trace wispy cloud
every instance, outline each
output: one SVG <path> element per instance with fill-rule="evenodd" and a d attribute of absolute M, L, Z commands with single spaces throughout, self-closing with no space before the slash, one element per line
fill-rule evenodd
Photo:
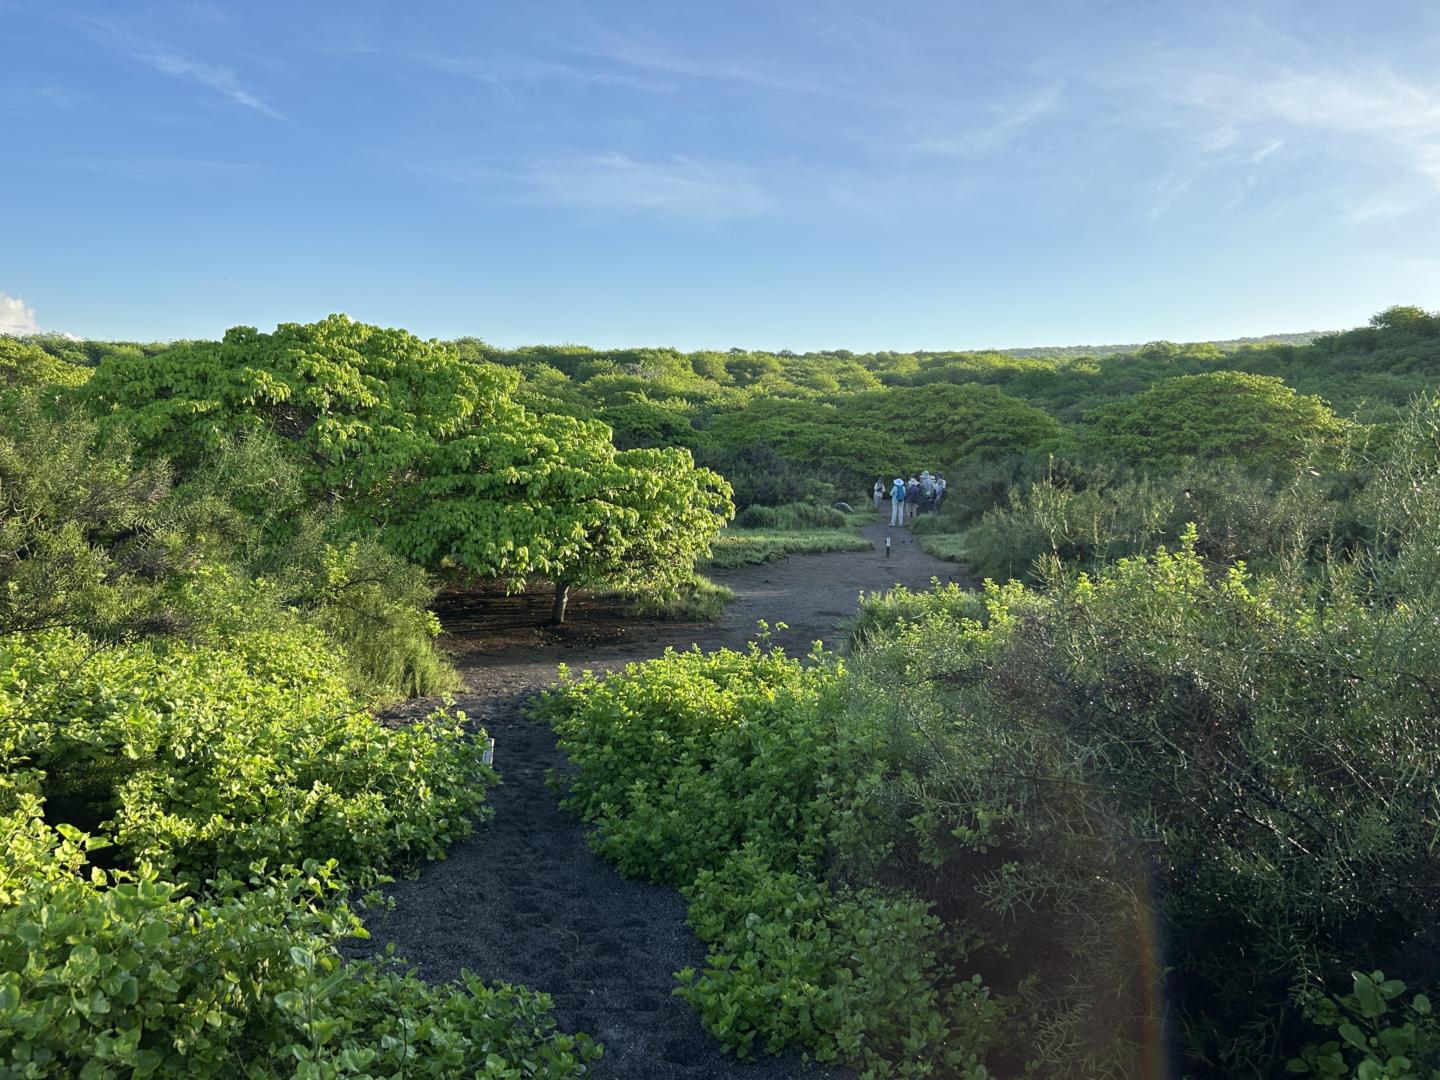
<path fill-rule="evenodd" d="M 742 60 L 728 54 L 682 50 L 671 46 L 608 34 L 588 54 L 593 58 L 620 66 L 692 80 L 726 83 L 744 87 L 866 102 L 873 100 L 874 88 L 868 93 L 837 80 L 816 78 L 798 72 L 795 65 L 766 65 Z"/>
<path fill-rule="evenodd" d="M 924 120 L 924 126 L 929 129 L 901 148 L 914 153 L 943 157 L 970 158 L 988 154 L 1005 146 L 1027 129 L 1055 111 L 1062 101 L 1063 86 L 1058 83 L 1051 83 L 1033 92 L 1011 100 L 995 102 L 984 105 L 965 121 Z"/>
<path fill-rule="evenodd" d="M 273 119 L 283 119 L 282 114 L 241 83 L 233 71 L 225 66 L 197 60 L 156 41 L 138 36 L 105 21 L 76 17 L 75 21 L 98 39 L 110 44 L 136 61 L 164 74 L 202 86 L 237 104 Z"/>
<path fill-rule="evenodd" d="M 652 78 L 645 78 L 623 70 L 605 69 L 591 64 L 559 59 L 513 57 L 498 59 L 438 52 L 387 52 L 381 54 L 387 62 L 402 60 L 420 67 L 458 78 L 492 85 L 502 89 L 551 81 L 569 82 L 584 85 L 610 85 L 646 92 L 662 92 L 671 89 L 671 84 Z"/>
<path fill-rule="evenodd" d="M 756 216 L 771 208 L 773 199 L 746 171 L 717 162 L 679 156 L 644 162 L 618 152 L 534 160 L 519 166 L 498 166 L 483 162 L 432 171 L 448 180 L 482 189 L 502 199 L 611 212 L 640 213 L 676 219 L 718 219 Z"/>
<path fill-rule="evenodd" d="M 1212 115 L 1226 117 L 1226 123 L 1270 132 L 1288 129 L 1314 137 L 1357 140 L 1380 146 L 1440 186 L 1440 88 L 1406 80 L 1381 65 L 1360 69 L 1340 71 L 1306 71 L 1287 69 L 1249 75 L 1206 75 L 1192 80 L 1181 93 L 1182 103 Z"/>
<path fill-rule="evenodd" d="M 1345 49 L 1325 48 L 1272 32 L 1256 24 L 1247 48 L 1185 49 L 1154 47 L 1128 68 L 1089 77 L 1084 88 L 1111 117 L 1110 127 L 1133 145 L 1146 147 L 1145 157 L 1152 165 L 1149 216 L 1154 220 L 1204 199 L 1227 213 L 1246 203 L 1275 220 L 1290 214 L 1327 215 L 1338 222 L 1363 223 L 1403 216 L 1435 205 L 1440 198 L 1440 81 Z M 1087 80 L 1084 73 L 1070 72 L 1076 80 Z"/>
<path fill-rule="evenodd" d="M 34 308 L 19 298 L 0 292 L 0 334 L 13 335 L 22 335 L 40 333 L 40 328 Z"/>

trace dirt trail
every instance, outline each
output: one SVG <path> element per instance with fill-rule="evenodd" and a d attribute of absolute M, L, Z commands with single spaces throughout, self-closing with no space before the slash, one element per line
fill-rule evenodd
<path fill-rule="evenodd" d="M 685 924 L 685 902 L 674 889 L 624 879 L 585 846 L 586 827 L 561 810 L 543 780 L 546 769 L 565 765 L 550 732 L 519 715 L 525 698 L 553 682 L 557 663 L 601 672 L 661 654 L 667 646 L 744 647 L 760 619 L 789 624 L 770 639 L 792 651 L 805 651 L 816 638 L 832 639 L 839 621 L 853 612 L 858 592 L 962 578 L 960 567 L 927 556 L 904 530 L 876 525 L 865 530 L 874 551 L 797 556 L 775 563 L 709 573 L 736 592 L 723 621 L 693 624 L 626 619 L 604 600 L 582 596 L 572 604 L 572 624 L 559 630 L 541 629 L 549 598 L 446 597 L 438 608 L 468 685 L 456 704 L 497 739 L 496 764 L 504 782 L 490 796 L 496 817 L 415 879 L 394 885 L 395 912 L 371 929 L 376 950 L 391 942 L 428 979 L 445 981 L 465 967 L 487 979 L 520 983 L 553 994 L 561 1028 L 586 1031 L 606 1045 L 596 1076 L 633 1079 L 742 1077 L 758 1080 L 834 1075 L 802 1064 L 797 1054 L 740 1064 L 705 1033 L 691 1007 L 671 995 L 674 970 L 703 964 L 705 950 Z M 892 555 L 884 556 L 885 536 L 893 537 Z"/>

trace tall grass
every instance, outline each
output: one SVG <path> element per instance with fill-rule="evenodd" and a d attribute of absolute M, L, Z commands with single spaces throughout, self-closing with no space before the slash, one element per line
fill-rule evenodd
<path fill-rule="evenodd" d="M 728 568 L 769 562 L 794 554 L 872 550 L 871 542 L 851 532 L 833 529 L 799 531 L 728 529 L 721 532 L 712 544 L 712 554 L 706 565 L 719 568 Z"/>

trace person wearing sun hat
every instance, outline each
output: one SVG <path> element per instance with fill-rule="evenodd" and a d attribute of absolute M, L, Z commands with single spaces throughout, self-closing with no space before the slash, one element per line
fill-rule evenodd
<path fill-rule="evenodd" d="M 892 507 L 890 525 L 895 526 L 903 524 L 907 489 L 905 482 L 901 477 L 896 477 L 891 488 L 891 497 Z"/>

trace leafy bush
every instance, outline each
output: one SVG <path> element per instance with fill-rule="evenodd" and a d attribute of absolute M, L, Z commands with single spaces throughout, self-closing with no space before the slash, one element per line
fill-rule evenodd
<path fill-rule="evenodd" d="M 0 393 L 16 387 L 32 388 L 71 389 L 84 385 L 91 373 L 90 368 L 57 359 L 36 345 L 21 341 L 8 335 L 0 334 Z"/>
<path fill-rule="evenodd" d="M 952 620 L 980 621 L 987 617 L 986 597 L 953 583 L 942 583 L 934 579 L 930 590 L 918 591 L 899 586 L 887 591 L 860 595 L 857 613 L 845 624 L 853 648 L 887 637 L 887 633 L 901 627 L 937 619 L 948 623 Z M 1000 590 L 992 590 L 1012 597 L 1017 594 L 1013 586 Z"/>
<path fill-rule="evenodd" d="M 240 437 L 260 435 L 283 447 L 310 498 L 331 505 L 350 529 L 431 570 L 450 569 L 504 579 L 517 587 L 537 573 L 565 585 L 627 585 L 683 577 L 730 514 L 729 487 L 719 476 L 695 468 L 688 451 L 675 448 L 616 451 L 604 424 L 563 415 L 536 416 L 511 399 L 519 377 L 499 366 L 466 362 L 453 348 L 336 316 L 311 325 L 283 324 L 271 335 L 234 327 L 221 342 L 183 343 L 153 356 L 107 356 L 83 391 L 84 400 L 106 429 L 124 428 L 148 456 L 167 457 L 184 475 Z"/>
<path fill-rule="evenodd" d="M 1408 1004 L 1398 1001 L 1406 988 L 1402 981 L 1385 978 L 1383 972 L 1364 973 L 1357 970 L 1351 973 L 1353 992 L 1335 998 L 1315 992 L 1305 1002 L 1305 1016 L 1314 1024 L 1334 1031 L 1340 1038 L 1307 1045 L 1287 1066 L 1288 1073 L 1376 1080 L 1387 1076 L 1409 1080 L 1436 1080 L 1440 1075 L 1440 1027 L 1428 996 L 1416 993 Z"/>
<path fill-rule="evenodd" d="M 718 871 L 702 870 L 687 892 L 692 898 L 690 922 L 711 948 L 705 971 L 681 970 L 679 995 L 696 1007 L 710 1032 L 745 1058 L 759 1045 L 772 1054 L 789 1045 L 804 1046 L 820 1061 L 864 1062 L 869 1076 L 928 1076 L 943 1067 L 944 1075 L 978 1080 L 989 1075 L 981 1064 L 986 1048 L 993 1043 L 998 1012 L 977 978 L 958 981 L 943 958 L 944 935 L 939 920 L 913 895 L 880 889 L 836 890 L 805 874 L 775 871 L 754 847 L 731 854 Z"/>
<path fill-rule="evenodd" d="M 762 444 L 731 447 L 700 446 L 696 454 L 697 463 L 721 474 L 731 483 L 737 505 L 777 506 L 804 497 L 832 501 L 840 496 L 842 485 L 828 475 L 817 476 L 814 471 L 781 457 L 773 448 Z"/>
<path fill-rule="evenodd" d="M 1298 394 L 1276 377 L 1221 371 L 1166 379 L 1129 400 L 1115 403 L 1094 412 L 1083 438 L 1098 453 L 1132 463 L 1151 463 L 1188 457 L 1223 458 L 1251 465 L 1296 462 L 1316 443 L 1325 444 L 1338 440 L 1344 425 L 1322 400 Z"/>
<path fill-rule="evenodd" d="M 824 842 L 821 820 L 829 808 L 819 797 L 839 782 L 833 775 L 857 764 L 854 747 L 836 744 L 814 712 L 820 699 L 835 683 L 838 671 L 827 661 L 808 668 L 778 652 L 752 651 L 668 652 L 662 660 L 626 666 L 624 677 L 598 678 L 587 675 L 541 695 L 535 713 L 556 729 L 558 744 L 578 771 L 569 781 L 565 805 L 599 827 L 591 843 L 624 873 L 683 886 L 702 868 L 713 868 L 746 837 L 792 861 L 817 858 Z"/>
<path fill-rule="evenodd" d="M 343 963 L 336 944 L 365 934 L 330 863 L 284 869 L 277 878 L 217 879 L 213 890 L 197 899 L 145 867 L 134 873 L 87 869 L 87 859 L 101 844 L 69 825 L 53 829 L 42 823 L 38 799 L 11 791 L 0 824 L 8 860 L 0 885 L 0 1072 L 17 1077 L 282 1077 L 409 1076 L 580 1077 L 599 1051 L 588 1039 L 557 1034 L 546 995 L 503 985 L 488 987 L 466 972 L 457 983 L 432 987 L 387 960 Z"/>
<path fill-rule="evenodd" d="M 796 467 L 791 482 L 794 486 L 772 498 L 755 498 L 757 502 L 778 503 L 814 496 L 827 500 L 836 491 L 868 491 L 874 478 L 915 457 L 915 451 L 893 432 L 889 417 L 878 423 L 863 423 L 831 403 L 760 396 L 749 402 L 744 408 L 716 414 L 705 436 L 712 447 L 733 452 L 761 446 Z"/>
<path fill-rule="evenodd" d="M 898 387 L 887 391 L 855 395 L 839 404 L 840 411 L 853 429 L 872 428 L 892 431 L 897 417 L 903 419 L 907 442 L 913 447 L 906 454 L 890 458 L 888 466 L 950 467 L 973 459 L 1021 453 L 1057 451 L 1068 443 L 1067 433 L 1060 423 L 1042 410 L 1014 398 L 994 386 L 973 384 L 961 386 Z M 868 475 L 888 472 L 883 462 L 879 470 L 871 470 Z"/>
<path fill-rule="evenodd" d="M 1150 549 L 1164 535 L 1175 508 L 1174 496 L 1157 482 L 1144 477 L 1115 485 L 1077 488 L 1047 481 L 1035 483 L 1025 493 L 1011 493 L 1008 508 L 990 510 L 965 534 L 962 543 L 974 572 L 981 577 L 1003 580 L 1030 577 L 1038 561 L 1044 556 L 1088 566 Z"/>
<path fill-rule="evenodd" d="M 32 398 L 12 401 L 0 420 L 0 631 L 71 627 L 103 640 L 178 636 L 219 645 L 236 631 L 291 630 L 303 622 L 335 644 L 353 687 L 371 700 L 444 692 L 456 684 L 455 672 L 436 649 L 437 623 L 427 609 L 435 591 L 425 574 L 369 540 L 339 540 L 336 515 L 310 503 L 293 467 L 267 439 L 247 438 L 204 460 L 177 489 L 163 466 L 136 464 L 124 433 L 106 437 L 84 418 L 51 415 Z"/>
<path fill-rule="evenodd" d="M 196 887 L 223 870 L 238 876 L 257 860 L 274 865 L 308 858 L 335 859 L 351 881 L 442 855 L 447 844 L 469 831 L 490 774 L 458 720 L 440 713 L 408 727 L 385 728 L 352 696 L 325 640 L 298 630 L 239 635 L 220 648 L 172 642 L 98 648 L 86 636 L 66 631 L 0 638 L 0 750 L 9 767 L 39 769 L 50 810 L 60 821 L 102 831 L 132 866 L 144 862 Z M 244 596 L 233 598 L 243 617 Z"/>
<path fill-rule="evenodd" d="M 941 927 L 924 903 L 902 891 L 829 885 L 823 878 L 840 852 L 864 863 L 886 843 L 868 803 L 884 770 L 882 737 L 872 729 L 847 723 L 837 697 L 845 669 L 823 653 L 808 664 L 754 646 L 747 652 L 668 652 L 663 659 L 625 668 L 624 674 L 564 682 L 540 700 L 535 714 L 551 723 L 576 772 L 566 776 L 566 805 L 597 826 L 590 843 L 624 873 L 686 886 L 692 924 L 711 948 L 704 972 L 682 971 L 680 993 L 699 1009 L 709 1030 L 740 1053 L 802 1045 L 822 1060 L 864 1065 L 868 1076 L 923 1076 L 943 1067 L 970 1078 L 988 1076 L 981 1063 L 999 1013 L 977 981 L 957 981 Z"/>
<path fill-rule="evenodd" d="M 927 548 L 953 545 L 979 577 L 1032 579 L 1044 559 L 1057 559 L 1069 566 L 1094 567 L 1118 558 L 1147 552 L 1162 541 L 1173 542 L 1190 525 L 1197 526 L 1197 550 L 1213 562 L 1273 565 L 1318 557 L 1336 532 L 1338 509 L 1328 496 L 1333 482 L 1312 468 L 1258 472 L 1231 465 L 1196 463 L 1159 477 L 1091 467 L 1078 471 L 1068 466 L 1008 496 L 1005 505 L 990 510 L 952 542 L 923 537 Z"/>
<path fill-rule="evenodd" d="M 1294 1046 L 1295 1028 L 1255 1029 L 1256 1015 L 1279 1016 L 1294 986 L 1316 981 L 1333 966 L 1372 955 L 1423 979 L 1435 973 L 1417 945 L 1437 915 L 1440 879 L 1431 853 L 1435 795 L 1412 781 L 1440 769 L 1426 726 L 1435 723 L 1440 593 L 1409 578 L 1403 604 L 1372 603 L 1369 582 L 1406 571 L 1403 558 L 1361 574 L 1337 563 L 1317 585 L 1300 576 L 1262 584 L 1236 570 L 1210 577 L 1191 533 L 1176 552 L 1123 560 L 1092 578 L 1051 568 L 1048 593 L 991 588 L 983 620 L 950 597 L 928 604 L 919 620 L 898 622 L 852 659 L 853 694 L 889 732 L 899 776 L 885 788 L 892 819 L 910 823 L 911 838 L 894 846 L 892 873 L 937 905 L 942 918 L 961 918 L 997 942 L 1009 941 L 1038 980 L 1023 991 L 1044 1028 L 1034 1044 L 1037 1062 L 1068 1075 L 1119 1075 L 1134 1066 L 1161 1018 L 1153 1011 L 1164 964 L 1169 1000 L 1191 1053 L 1227 1075 L 1273 1071 L 1277 1047 Z M 1428 552 L 1433 532 L 1411 539 Z"/>

